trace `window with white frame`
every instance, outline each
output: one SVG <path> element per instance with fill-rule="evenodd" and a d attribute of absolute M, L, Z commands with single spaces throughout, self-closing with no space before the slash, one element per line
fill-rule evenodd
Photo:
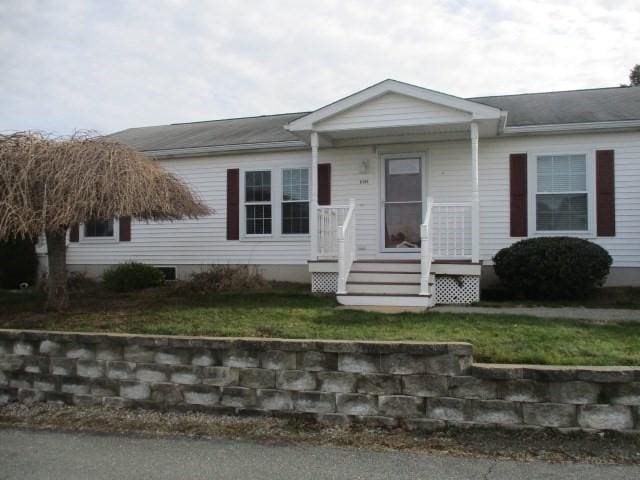
<path fill-rule="evenodd" d="M 115 233 L 114 228 L 114 219 L 100 220 L 96 220 L 98 219 L 84 223 L 84 238 L 113 238 Z"/>
<path fill-rule="evenodd" d="M 563 155 L 542 155 L 537 157 L 536 172 L 535 208 L 536 214 L 536 230 L 540 232 L 563 231 L 587 231 L 589 227 L 588 214 L 589 194 L 587 182 L 587 158 L 585 154 L 567 154 Z"/>
<path fill-rule="evenodd" d="M 272 232 L 272 216 L 271 193 L 271 171 L 245 171 L 244 193 L 245 197 L 245 231 L 247 235 L 270 235 Z"/>
<path fill-rule="evenodd" d="M 283 235 L 294 234 L 309 234 L 309 168 L 287 168 L 282 170 L 282 226 L 281 231 Z"/>

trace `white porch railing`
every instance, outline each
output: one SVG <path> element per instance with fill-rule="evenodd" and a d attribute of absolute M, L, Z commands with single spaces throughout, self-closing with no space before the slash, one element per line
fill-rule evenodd
<path fill-rule="evenodd" d="M 472 204 L 470 203 L 432 203 L 431 221 L 429 228 L 430 240 L 433 258 L 445 260 L 448 259 L 463 259 L 467 260 L 472 258 Z"/>
<path fill-rule="evenodd" d="M 338 247 L 338 277 L 337 294 L 347 294 L 346 285 L 351 267 L 356 257 L 356 235 L 355 200 L 351 199 L 349 207 L 346 216 L 342 225 L 338 227 L 337 233 Z"/>
<path fill-rule="evenodd" d="M 420 254 L 421 262 L 420 295 L 428 295 L 430 290 L 429 287 L 429 279 L 431 271 L 432 257 L 432 250 L 433 246 L 432 239 L 432 235 L 430 230 L 433 205 L 432 199 L 429 197 L 427 200 L 425 218 L 420 228 L 421 242 L 421 250 Z"/>
<path fill-rule="evenodd" d="M 318 230 L 318 258 L 338 258 L 338 228 L 343 225 L 345 218 L 350 207 L 348 206 L 318 206 L 317 209 L 318 220 L 317 224 Z"/>

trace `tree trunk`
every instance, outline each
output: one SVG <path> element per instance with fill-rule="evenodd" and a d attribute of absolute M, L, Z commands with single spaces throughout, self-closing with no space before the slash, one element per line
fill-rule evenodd
<path fill-rule="evenodd" d="M 67 279 L 66 260 L 66 231 L 57 232 L 46 232 L 46 237 L 48 253 L 48 296 L 46 306 L 46 310 L 62 311 L 68 307 Z"/>

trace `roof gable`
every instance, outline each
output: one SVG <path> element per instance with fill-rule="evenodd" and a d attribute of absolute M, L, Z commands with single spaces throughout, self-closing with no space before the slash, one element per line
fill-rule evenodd
<path fill-rule="evenodd" d="M 380 97 L 397 102 L 400 97 L 407 97 L 417 104 L 423 102 L 422 108 L 434 112 L 439 109 L 449 110 L 448 114 L 453 115 L 452 109 L 458 115 L 467 114 L 467 120 L 496 119 L 500 117 L 501 111 L 496 108 L 420 87 L 388 79 L 319 109 L 291 122 L 288 126 L 289 131 L 306 131 L 314 129 L 316 125 L 331 118 L 335 118 L 342 114 L 347 117 L 352 116 L 354 110 L 358 111 L 375 109 Z M 443 114 L 442 110 L 438 113 Z"/>

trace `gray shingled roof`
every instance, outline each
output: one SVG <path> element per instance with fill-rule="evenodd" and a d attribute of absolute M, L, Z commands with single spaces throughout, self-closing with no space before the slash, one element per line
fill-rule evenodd
<path fill-rule="evenodd" d="M 265 116 L 217 120 L 189 123 L 184 123 L 149 127 L 133 128 L 114 133 L 110 137 L 141 151 L 177 149 L 229 145 L 239 145 L 269 142 L 296 141 L 300 139 L 284 129 L 284 125 L 306 114 L 305 112 Z"/>
<path fill-rule="evenodd" d="M 468 100 L 484 104 L 508 111 L 507 126 L 523 126 L 599 122 L 627 120 L 640 120 L 640 87 L 624 88 L 616 87 L 598 89 L 483 97 L 469 98 Z M 283 128 L 290 122 L 305 115 L 310 112 L 300 112 L 276 115 L 230 119 L 137 128 L 133 128 L 114 133 L 110 137 L 143 151 L 255 144 L 261 143 L 295 141 L 299 139 Z"/>
<path fill-rule="evenodd" d="M 468 100 L 477 102 L 508 111 L 507 126 L 520 126 L 583 123 L 628 120 L 640 120 L 640 87 L 626 88 L 615 87 L 597 89 L 499 96 L 469 98 Z"/>

